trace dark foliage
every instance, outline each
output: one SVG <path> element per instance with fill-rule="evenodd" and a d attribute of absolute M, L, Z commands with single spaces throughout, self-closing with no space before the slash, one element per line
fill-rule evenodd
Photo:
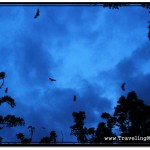
<path fill-rule="evenodd" d="M 141 4 L 141 6 L 147 9 L 150 9 L 150 4 L 146 3 L 142 3 L 144 4 Z"/>
<path fill-rule="evenodd" d="M 2 82 L 0 86 L 0 90 L 2 87 L 3 85 L 4 87 L 4 79 L 6 75 L 5 76 L 5 72 L 0 72 L 0 80 L 2 80 Z"/>
<path fill-rule="evenodd" d="M 1 136 L 0 139 L 0 143 L 2 143 L 3 138 Z"/>
<path fill-rule="evenodd" d="M 56 138 L 57 136 L 55 131 L 51 131 L 49 137 L 43 137 L 40 141 L 39 143 L 43 144 L 46 143 L 56 143 Z"/>
<path fill-rule="evenodd" d="M 88 141 L 87 136 L 87 129 L 88 128 L 84 127 L 84 119 L 86 118 L 85 113 L 86 112 L 80 111 L 79 113 L 73 112 L 72 115 L 73 115 L 75 124 L 72 126 L 70 126 L 71 130 L 71 135 L 75 135 L 77 138 L 78 142 L 85 143 L 89 142 Z"/>
<path fill-rule="evenodd" d="M 18 126 L 23 126 L 25 123 L 23 119 L 19 117 L 15 117 L 14 115 L 8 115 L 4 117 L 0 115 L 0 129 L 3 129 L 5 127 L 10 127 L 8 128 Z"/>
<path fill-rule="evenodd" d="M 40 141 L 39 143 L 43 144 L 46 143 L 50 143 L 50 138 L 48 137 L 43 137 Z"/>
<path fill-rule="evenodd" d="M 52 143 L 56 143 L 56 138 L 57 136 L 55 131 L 51 131 L 50 134 L 50 142 Z"/>
<path fill-rule="evenodd" d="M 28 126 L 29 131 L 31 134 L 31 140 L 33 136 L 33 134 L 35 131 L 35 127 L 34 127 L 30 125 L 31 126 Z"/>
<path fill-rule="evenodd" d="M 105 123 L 104 122 L 100 122 L 97 127 L 96 131 L 95 132 L 95 137 L 93 141 L 95 143 L 112 143 L 114 142 L 110 140 L 110 141 L 104 139 L 104 137 L 112 137 L 113 136 L 114 138 L 115 134 L 112 133 L 112 129 L 107 127 Z"/>
<path fill-rule="evenodd" d="M 9 127 L 23 126 L 25 123 L 23 118 L 17 117 L 13 115 L 9 114 L 5 116 L 0 115 L 0 129 L 4 129 L 2 128 L 7 127 L 11 128 Z M 14 99 L 9 96 L 4 96 L 0 98 L 0 105 L 4 103 L 5 103 L 9 104 L 13 109 L 16 105 Z M 0 80 L 3 80 L 2 84 L 1 84 L 0 88 L 2 88 L 2 86 L 4 86 L 4 78 L 6 77 L 5 72 L 0 72 Z M 7 93 L 8 89 L 7 87 L 5 90 L 5 93 Z M 0 141 L 1 144 L 3 138 L 1 136 Z"/>
<path fill-rule="evenodd" d="M 0 100 L 0 105 L 3 103 L 7 102 L 12 108 L 17 105 L 15 104 L 14 99 L 9 96 L 3 96 L 5 97 L 1 97 Z"/>
<path fill-rule="evenodd" d="M 118 101 L 118 104 L 116 108 L 115 109 L 114 115 L 117 119 L 117 123 L 116 124 L 119 128 L 121 132 L 121 136 L 133 136 L 137 135 L 142 136 L 146 136 L 150 134 L 150 126 L 147 125 L 150 125 L 150 106 L 145 105 L 142 100 L 138 99 L 138 98 L 135 92 L 133 91 L 127 95 L 127 97 L 126 99 L 123 95 Z M 133 142 L 135 142 L 134 140 Z"/>
<path fill-rule="evenodd" d="M 0 72 L 0 79 L 4 79 L 5 77 L 5 72 Z"/>
<path fill-rule="evenodd" d="M 116 117 L 112 116 L 108 113 L 106 113 L 106 112 L 102 114 L 101 117 L 101 118 L 105 119 L 107 123 L 107 127 L 112 130 L 112 129 L 115 125 L 116 121 Z"/>
<path fill-rule="evenodd" d="M 113 116 L 112 117 L 109 113 L 105 112 L 101 115 L 101 118 L 105 119 L 106 122 L 102 122 L 98 123 L 98 125 L 96 129 L 92 128 L 87 129 L 89 128 L 84 127 L 85 113 L 85 112 L 80 111 L 79 113 L 75 112 L 73 112 L 74 121 L 74 125 L 70 127 L 71 129 L 71 135 L 73 135 L 77 137 L 78 142 L 85 143 L 113 143 L 117 141 L 109 140 L 110 139 L 107 140 L 103 137 L 117 137 L 116 133 L 113 133 L 113 129 L 117 128 L 118 127 L 119 128 L 120 136 L 125 137 L 131 137 L 138 136 L 145 137 L 149 135 L 150 135 L 150 106 L 145 105 L 142 100 L 139 99 L 134 91 L 128 93 L 127 97 L 122 96 L 119 98 L 117 106 L 115 107 Z M 148 141 L 129 140 L 128 142 L 129 143 L 150 142 Z M 127 143 L 125 140 L 123 141 L 120 140 L 119 143 Z"/>
<path fill-rule="evenodd" d="M 21 142 L 23 144 L 30 144 L 32 140 L 31 138 L 25 138 L 24 134 L 23 133 L 19 133 L 15 135 L 17 136 L 17 137 Z"/>
<path fill-rule="evenodd" d="M 116 3 L 104 3 L 103 6 L 104 8 L 107 7 L 110 9 L 118 9 L 123 6 L 128 6 L 130 4 L 126 4 Z"/>
<path fill-rule="evenodd" d="M 16 134 L 16 135 L 19 140 L 23 140 L 24 138 L 24 134 L 23 133 L 20 133 Z"/>
<path fill-rule="evenodd" d="M 108 113 L 103 113 L 102 117 L 105 118 L 106 118 L 107 122 L 107 126 L 104 122 L 99 123 L 96 130 L 93 128 L 89 128 L 89 129 L 85 127 L 84 126 L 85 112 L 81 112 L 81 110 L 79 113 L 75 113 L 74 111 L 73 115 L 75 124 L 69 128 L 71 128 L 71 135 L 73 135 L 77 137 L 78 142 L 85 143 L 109 143 L 113 141 L 106 141 L 104 140 L 104 136 L 115 136 L 112 132 L 112 127 L 114 126 L 116 119 L 115 121 L 115 117 L 111 117 Z"/>
<path fill-rule="evenodd" d="M 26 138 L 23 133 L 20 133 L 16 134 L 17 137 L 20 141 L 20 143 L 25 144 L 30 144 L 32 141 L 33 134 L 35 131 L 35 127 L 34 127 L 30 125 L 29 127 L 28 125 L 28 129 L 31 135 L 31 137 L 30 138 Z"/>

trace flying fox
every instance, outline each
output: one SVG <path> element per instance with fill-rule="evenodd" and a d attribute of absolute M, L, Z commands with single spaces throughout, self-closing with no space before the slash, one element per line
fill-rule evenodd
<path fill-rule="evenodd" d="M 121 87 L 122 90 L 125 91 L 125 83 L 123 83 Z"/>
<path fill-rule="evenodd" d="M 49 80 L 52 81 L 56 81 L 56 80 L 49 77 Z"/>
<path fill-rule="evenodd" d="M 38 16 L 40 16 L 40 12 L 39 9 L 38 9 L 34 17 L 35 20 Z"/>

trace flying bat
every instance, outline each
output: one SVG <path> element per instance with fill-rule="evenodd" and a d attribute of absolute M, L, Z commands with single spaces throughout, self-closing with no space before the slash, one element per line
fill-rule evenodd
<path fill-rule="evenodd" d="M 125 91 L 125 83 L 123 83 L 121 87 L 122 90 Z"/>
<path fill-rule="evenodd" d="M 8 92 L 8 88 L 6 88 L 5 91 L 6 94 Z"/>
<path fill-rule="evenodd" d="M 55 79 L 49 78 L 50 81 L 57 81 Z"/>
<path fill-rule="evenodd" d="M 76 100 L 76 96 L 75 95 L 73 99 L 75 103 Z"/>
<path fill-rule="evenodd" d="M 34 17 L 35 20 L 38 16 L 40 16 L 40 12 L 39 9 L 38 9 Z"/>
<path fill-rule="evenodd" d="M 149 30 L 148 37 L 150 41 L 150 32 Z"/>

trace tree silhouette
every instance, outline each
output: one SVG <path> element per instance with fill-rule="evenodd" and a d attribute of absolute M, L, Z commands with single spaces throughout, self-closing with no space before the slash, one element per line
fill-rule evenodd
<path fill-rule="evenodd" d="M 16 107 L 15 101 L 14 103 L 14 99 L 9 96 L 3 96 L 5 97 L 1 97 L 0 100 L 0 105 L 6 102 L 7 103 L 13 108 L 15 105 Z"/>
<path fill-rule="evenodd" d="M 2 82 L 0 87 L 1 89 L 4 84 L 5 72 L 0 72 L 0 80 L 2 80 Z"/>
<path fill-rule="evenodd" d="M 127 98 L 126 98 L 123 96 L 122 95 L 118 101 L 118 104 L 115 109 L 114 115 L 117 119 L 116 118 L 117 123 L 116 124 L 119 128 L 121 132 L 121 136 L 133 136 L 137 135 L 142 136 L 146 136 L 150 134 L 150 106 L 145 105 L 142 100 L 138 99 L 138 98 L 135 92 L 133 91 L 128 93 Z M 130 142 L 134 142 L 136 141 L 132 141 Z"/>
<path fill-rule="evenodd" d="M 3 138 L 1 136 L 0 139 L 0 145 L 2 142 Z"/>
<path fill-rule="evenodd" d="M 46 143 L 51 143 L 55 144 L 56 142 L 56 138 L 57 136 L 55 131 L 51 131 L 48 138 L 48 135 L 47 137 L 43 137 L 40 141 L 39 143 L 43 144 Z"/>
<path fill-rule="evenodd" d="M 94 143 L 95 137 L 95 129 L 91 127 L 92 128 L 87 129 L 88 144 L 89 143 Z"/>
<path fill-rule="evenodd" d="M 4 129 L 2 128 L 7 127 L 11 128 L 9 127 L 23 126 L 25 123 L 23 118 L 17 117 L 14 115 L 9 114 L 5 116 L 0 115 L 0 129 Z M 9 105 L 13 108 L 16 106 L 14 99 L 9 96 L 4 96 L 0 98 L 0 105 L 4 104 L 2 103 L 7 103 Z M 1 89 L 3 85 L 4 87 L 4 78 L 6 77 L 5 72 L 0 72 L 0 80 L 3 80 L 1 85 L 0 87 Z M 0 141 L 1 143 L 3 138 L 1 136 Z"/>
<path fill-rule="evenodd" d="M 106 112 L 102 114 L 101 117 L 102 118 L 106 120 L 107 126 L 111 131 L 112 129 L 115 125 L 116 121 L 116 117 L 112 116 L 108 113 L 106 113 Z"/>
<path fill-rule="evenodd" d="M 96 129 L 92 128 L 87 129 L 89 128 L 84 127 L 85 114 L 86 113 L 82 111 L 78 112 L 80 113 L 74 112 L 72 114 L 74 118 L 74 125 L 70 127 L 71 129 L 71 135 L 73 135 L 77 137 L 78 142 L 83 143 L 114 143 L 114 141 L 112 140 L 107 140 L 103 137 L 117 137 L 117 133 L 114 133 L 113 130 L 114 129 L 118 127 L 119 128 L 120 136 L 129 137 L 139 136 L 144 137 L 148 135 L 150 135 L 150 106 L 146 105 L 145 105 L 143 101 L 139 99 L 134 91 L 132 91 L 128 93 L 127 98 L 123 96 L 120 97 L 117 103 L 117 105 L 114 109 L 114 112 L 112 116 L 108 113 L 106 112 L 102 113 L 101 118 L 105 120 L 105 122 L 99 122 Z M 134 143 L 136 142 L 138 143 L 140 142 L 137 140 L 130 140 L 132 141 L 128 141 L 129 142 Z M 119 143 L 123 143 L 121 142 L 127 143 L 128 142 L 127 141 L 122 141 L 120 139 Z M 149 142 L 147 141 L 139 141 L 141 142 Z"/>
<path fill-rule="evenodd" d="M 104 8 L 107 7 L 110 9 L 119 9 L 119 7 L 126 6 L 130 5 L 129 4 L 117 3 L 104 3 L 103 6 Z"/>
<path fill-rule="evenodd" d="M 39 143 L 42 144 L 46 143 L 50 143 L 50 138 L 48 137 L 43 137 L 40 141 Z"/>
<path fill-rule="evenodd" d="M 33 136 L 33 134 L 35 131 L 35 127 L 34 127 L 30 125 L 31 126 L 28 126 L 29 131 L 31 134 L 31 140 Z"/>
<path fill-rule="evenodd" d="M 33 134 L 35 131 L 35 127 L 34 127 L 30 125 L 29 127 L 28 125 L 28 129 L 31 135 L 31 137 L 30 138 L 26 138 L 23 133 L 20 133 L 16 134 L 17 138 L 19 139 L 22 144 L 30 144 L 32 141 Z"/>
<path fill-rule="evenodd" d="M 55 131 L 51 131 L 50 134 L 50 142 L 52 143 L 56 143 L 56 136 L 57 138 L 56 133 Z"/>
<path fill-rule="evenodd" d="M 112 133 L 112 129 L 106 126 L 107 125 L 103 122 L 100 122 L 97 127 L 96 131 L 95 132 L 95 137 L 93 141 L 95 143 L 112 143 L 114 142 L 110 140 L 109 142 L 109 140 L 105 140 L 104 137 L 112 137 L 113 136 L 114 138 L 115 134 Z"/>
<path fill-rule="evenodd" d="M 85 127 L 84 126 L 85 112 L 80 111 L 79 113 L 73 112 L 72 116 L 73 114 L 75 124 L 69 128 L 71 128 L 71 135 L 73 135 L 77 137 L 78 142 L 85 143 L 108 143 L 108 142 L 112 143 L 112 141 L 106 141 L 104 140 L 104 136 L 114 136 L 116 135 L 112 133 L 112 129 L 115 124 L 116 120 L 116 118 L 115 117 L 111 117 L 108 113 L 104 113 L 102 114 L 102 118 L 105 118 L 107 120 L 107 124 L 106 124 L 103 122 L 99 123 L 96 130 L 93 128 L 89 128 L 89 129 Z"/>
<path fill-rule="evenodd" d="M 141 6 L 147 9 L 150 9 L 150 4 L 148 3 L 144 3 L 142 4 L 141 5 Z"/>
<path fill-rule="evenodd" d="M 71 130 L 71 135 L 75 135 L 77 138 L 78 142 L 85 143 L 89 142 L 88 141 L 87 136 L 87 129 L 88 128 L 84 127 L 84 119 L 86 118 L 85 113 L 86 112 L 80 111 L 79 113 L 73 112 L 72 115 L 73 115 L 75 124 L 72 126 L 70 126 Z"/>
<path fill-rule="evenodd" d="M 23 133 L 20 133 L 16 134 L 17 138 L 21 140 L 21 142 L 24 138 L 24 134 Z"/>
<path fill-rule="evenodd" d="M 19 139 L 22 144 L 30 144 L 32 140 L 31 138 L 25 138 L 24 134 L 23 133 L 19 133 L 17 134 L 16 135 L 18 139 Z"/>

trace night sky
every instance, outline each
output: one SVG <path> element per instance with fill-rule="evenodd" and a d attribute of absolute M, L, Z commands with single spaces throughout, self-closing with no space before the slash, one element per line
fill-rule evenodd
<path fill-rule="evenodd" d="M 47 136 L 51 130 L 55 130 L 57 135 L 57 141 L 61 141 L 61 132 L 63 132 L 65 142 L 77 141 L 75 137 L 70 135 L 70 127 L 73 123 L 72 112 L 85 111 L 86 117 L 85 126 L 97 128 L 98 123 L 103 120 L 100 117 L 103 112 L 113 113 L 114 108 L 120 96 L 122 95 L 126 96 L 129 91 L 135 91 L 140 99 L 144 100 L 145 104 L 150 104 L 149 98 L 150 96 L 150 42 L 147 36 L 148 32 L 148 21 L 150 21 L 150 15 L 146 9 L 141 7 L 136 6 L 122 7 L 116 11 L 108 8 L 104 8 L 100 6 L 85 6 L 49 5 L 45 6 L 39 5 L 29 5 L 31 6 L 16 5 L 4 6 L 0 5 L 0 72 L 4 71 L 6 75 L 4 87 L 0 91 L 0 96 L 5 96 L 5 87 L 8 87 L 8 95 L 15 99 L 16 105 L 13 109 L 7 104 L 0 105 L 0 113 L 4 115 L 11 114 L 24 118 L 26 125 L 21 127 L 4 128 L 0 133 L 3 138 L 3 142 L 19 142 L 15 135 L 20 132 L 24 133 L 28 139 L 30 134 L 27 128 L 30 124 L 36 128 L 33 137 L 33 142 L 39 142 L 42 137 Z M 33 18 L 38 8 L 40 11 L 40 16 L 35 19 Z M 124 81 L 126 84 L 126 90 L 122 91 L 120 87 Z M 50 81 L 49 77 L 56 79 L 55 83 Z M 75 94 L 77 98 L 76 102 L 72 101 Z"/>

